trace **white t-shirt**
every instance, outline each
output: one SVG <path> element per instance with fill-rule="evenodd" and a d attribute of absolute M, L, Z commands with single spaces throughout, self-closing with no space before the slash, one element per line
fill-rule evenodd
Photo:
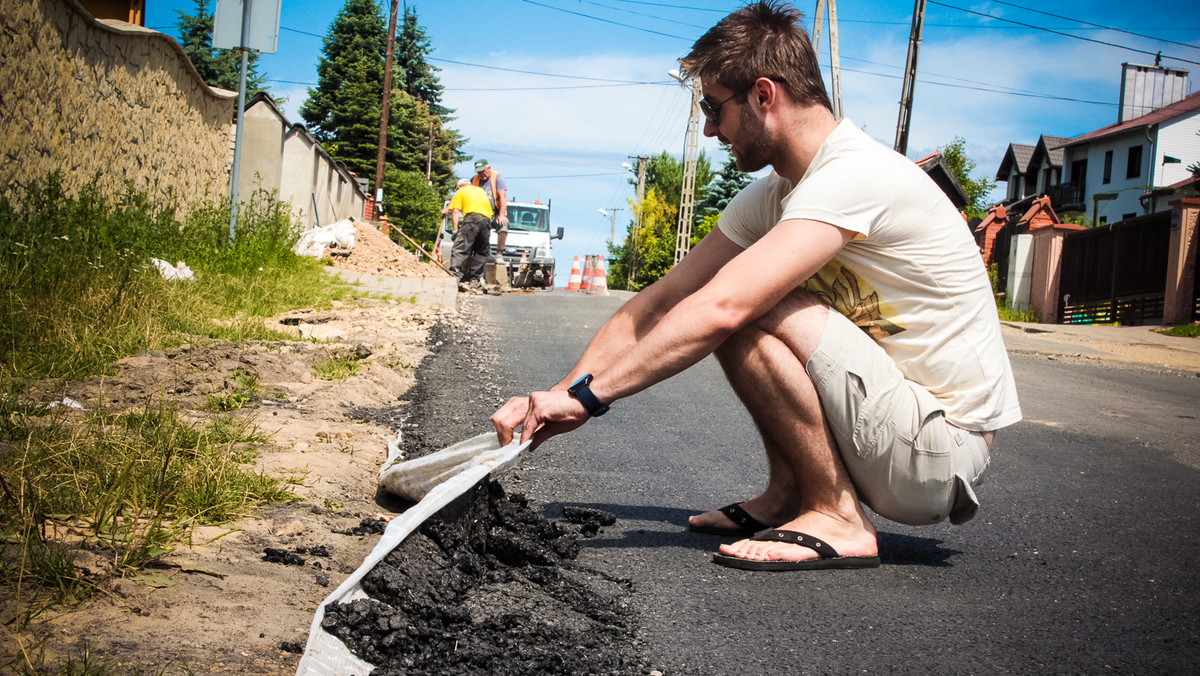
<path fill-rule="evenodd" d="M 979 251 L 964 220 L 937 185 L 916 164 L 875 141 L 844 119 L 824 142 L 796 187 L 775 172 L 754 182 L 735 197 L 721 215 L 717 227 L 735 243 L 746 249 L 782 221 L 798 218 L 819 221 L 858 233 L 805 285 L 832 308 L 849 318 L 876 340 L 908 379 L 929 390 L 945 406 L 947 421 L 966 429 L 980 431 L 997 429 L 1020 421 L 1021 415 L 1011 368 L 1003 343 L 991 288 Z"/>

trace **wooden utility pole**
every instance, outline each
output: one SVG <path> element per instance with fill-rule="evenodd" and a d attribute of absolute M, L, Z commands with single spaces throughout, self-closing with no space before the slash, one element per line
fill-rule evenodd
<path fill-rule="evenodd" d="M 627 288 L 631 286 L 636 274 L 636 267 L 637 247 L 642 221 L 642 207 L 645 191 L 646 176 L 648 156 L 637 156 L 637 173 L 638 179 L 636 197 L 636 209 L 634 229 L 631 238 L 633 249 L 628 258 L 629 264 L 627 279 Z"/>
<path fill-rule="evenodd" d="M 388 30 L 381 118 L 379 134 L 375 183 L 376 213 L 378 213 L 382 200 L 382 190 L 385 167 L 385 163 L 392 83 L 394 55 L 395 33 L 397 20 L 398 0 L 391 0 L 390 7 L 390 17 Z"/>
<path fill-rule="evenodd" d="M 828 12 L 830 28 L 829 36 L 830 42 L 831 66 L 831 97 L 834 117 L 839 120 L 843 118 L 842 97 L 841 92 L 839 46 L 837 21 L 836 0 L 828 0 Z M 812 44 L 817 61 L 819 64 L 820 42 L 825 16 L 826 0 L 817 0 Z"/>
<path fill-rule="evenodd" d="M 685 148 L 679 217 L 677 231 L 677 245 L 674 258 L 674 264 L 678 264 L 690 249 L 690 241 L 692 230 L 693 206 L 698 148 L 699 120 L 701 113 L 699 105 L 702 95 L 700 82 L 692 78 L 691 83 L 692 96 L 687 130 L 685 136 Z"/>
<path fill-rule="evenodd" d="M 926 0 L 915 0 L 914 10 L 910 34 L 910 39 L 906 63 L 894 149 L 901 154 L 906 154 L 911 120 L 913 98 L 919 51 L 922 36 L 926 5 Z"/>
<path fill-rule="evenodd" d="M 431 184 L 431 173 L 432 155 L 434 140 L 434 120 L 430 120 L 429 136 L 427 154 L 427 165 L 426 174 L 427 184 Z"/>

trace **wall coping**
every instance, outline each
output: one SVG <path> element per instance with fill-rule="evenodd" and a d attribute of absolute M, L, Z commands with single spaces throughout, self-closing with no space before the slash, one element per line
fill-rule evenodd
<path fill-rule="evenodd" d="M 237 92 L 214 87 L 205 82 L 179 44 L 175 39 L 163 33 L 144 27 L 113 19 L 96 19 L 76 0 L 57 0 L 67 6 L 87 20 L 91 22 L 93 26 L 104 31 L 120 35 L 136 35 L 164 41 L 176 52 L 186 65 L 185 69 L 212 97 L 220 99 L 232 99 L 237 97 Z"/>

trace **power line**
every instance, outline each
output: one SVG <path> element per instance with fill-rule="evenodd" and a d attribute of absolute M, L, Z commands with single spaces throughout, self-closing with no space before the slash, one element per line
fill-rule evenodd
<path fill-rule="evenodd" d="M 639 27 L 610 20 L 545 4 L 531 0 L 520 0 L 523 2 L 537 6 L 593 20 L 618 26 L 652 34 L 675 39 L 690 41 L 690 38 L 670 34 Z"/>
<path fill-rule="evenodd" d="M 1199 65 L 1200 61 L 1193 61 L 1174 56 L 1162 55 L 1158 52 L 1147 51 L 1112 43 L 1062 32 L 1035 25 L 1025 23 L 955 6 L 932 0 L 928 0 L 929 4 L 935 5 L 1004 22 L 1010 23 L 1024 27 L 1070 38 L 1148 55 Z"/>
<path fill-rule="evenodd" d="M 1059 15 L 1032 8 L 1019 5 L 1001 0 L 990 0 L 994 3 L 1028 11 L 1056 18 L 1074 22 L 1101 29 L 1118 32 L 1155 41 L 1187 47 L 1194 49 L 1200 50 L 1200 46 L 1197 46 L 1186 43 L 1160 38 L 1137 33 L 1127 30 L 1103 25 Z"/>
<path fill-rule="evenodd" d="M 620 80 L 540 72 L 500 67 L 431 57 L 426 57 L 427 60 L 466 66 L 522 74 L 600 82 L 630 85 L 661 84 L 668 84 L 664 81 L 653 82 Z"/>

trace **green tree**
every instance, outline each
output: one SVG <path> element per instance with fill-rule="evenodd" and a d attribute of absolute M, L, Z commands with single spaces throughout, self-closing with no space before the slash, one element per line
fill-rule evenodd
<path fill-rule="evenodd" d="M 751 175 L 738 169 L 736 162 L 732 155 L 728 155 L 726 160 L 715 180 L 708 185 L 705 196 L 698 209 L 705 218 L 709 216 L 719 214 L 737 194 L 754 180 Z M 705 232 L 712 230 L 710 226 Z"/>
<path fill-rule="evenodd" d="M 966 194 L 967 202 L 965 211 L 968 218 L 985 218 L 989 206 L 988 201 L 988 194 L 997 184 L 985 176 L 976 179 L 971 177 L 971 172 L 976 168 L 976 162 L 968 157 L 965 151 L 965 139 L 956 136 L 952 142 L 938 149 L 954 173 L 956 178 Z"/>
<path fill-rule="evenodd" d="M 434 186 L 428 185 L 423 172 L 404 171 L 398 168 L 389 166 L 385 171 L 384 184 L 384 210 L 391 224 L 402 229 L 407 236 L 420 243 L 428 252 L 436 238 L 441 219 L 442 192 Z M 400 244 L 407 246 L 397 235 Z"/>
<path fill-rule="evenodd" d="M 214 26 L 214 14 L 208 11 L 208 0 L 195 0 L 195 14 L 187 14 L 181 10 L 174 10 L 178 16 L 176 23 L 181 47 L 201 77 L 208 85 L 237 92 L 240 83 L 241 51 L 229 49 L 216 49 L 211 45 Z M 248 99 L 265 90 L 265 76 L 257 73 L 258 52 L 249 52 L 247 62 L 247 74 L 246 95 Z"/>
<path fill-rule="evenodd" d="M 380 5 L 374 0 L 348 0 L 331 25 L 318 66 L 318 83 L 300 109 L 300 114 L 330 154 L 360 176 L 374 177 L 378 154 L 378 137 L 381 116 L 387 30 Z M 424 176 L 428 165 L 432 184 L 444 194 L 454 185 L 453 165 L 464 157 L 458 149 L 465 142 L 455 130 L 445 128 L 444 121 L 430 106 L 452 113 L 439 104 L 441 87 L 432 68 L 422 64 L 430 45 L 416 21 L 415 11 L 406 10 L 404 31 L 398 36 L 385 159 L 387 167 Z M 415 85 L 410 87 L 409 73 L 415 74 Z M 408 93 L 411 88 L 418 96 Z"/>
<path fill-rule="evenodd" d="M 437 76 L 439 69 L 427 63 L 426 57 L 432 50 L 431 42 L 423 29 L 418 23 L 416 8 L 405 6 L 403 20 L 397 35 L 394 52 L 394 62 L 403 90 L 416 100 L 424 102 L 429 108 L 430 112 L 447 122 L 454 118 L 447 117 L 454 111 L 443 106 L 441 100 L 444 89 Z"/>

